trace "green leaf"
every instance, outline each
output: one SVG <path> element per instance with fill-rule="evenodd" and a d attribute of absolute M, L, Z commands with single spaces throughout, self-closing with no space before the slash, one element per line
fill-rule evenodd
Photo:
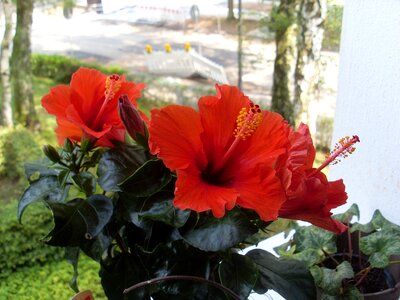
<path fill-rule="evenodd" d="M 187 245 L 183 240 L 176 240 L 170 243 L 161 243 L 157 245 L 153 251 L 147 251 L 140 247 L 136 246 L 135 251 L 140 258 L 140 260 L 146 268 L 150 278 L 178 275 L 187 275 L 210 279 L 210 271 L 218 267 L 219 260 L 208 253 Z M 227 300 L 224 294 L 218 289 L 209 285 L 186 280 L 178 280 L 174 281 L 162 281 L 152 288 L 160 288 L 152 295 L 154 299 L 168 299 L 219 300 Z"/>
<path fill-rule="evenodd" d="M 162 161 L 157 159 L 158 160 L 151 160 L 147 161 L 135 171 L 136 172 L 119 185 L 122 191 L 127 192 L 139 197 L 150 196 L 160 190 L 168 184 L 171 180 L 171 176 L 170 172 L 164 165 Z"/>
<path fill-rule="evenodd" d="M 354 216 L 356 216 L 358 220 L 360 216 L 360 212 L 357 204 L 352 204 L 351 206 L 346 212 L 339 214 L 334 215 L 334 218 L 346 224 L 349 223 L 350 223 Z"/>
<path fill-rule="evenodd" d="M 189 217 L 191 212 L 188 210 L 184 211 L 174 207 L 173 202 L 174 194 L 167 192 L 162 192 L 144 200 L 143 198 L 137 198 L 133 201 L 125 201 L 124 197 L 121 198 L 124 203 L 124 208 L 126 213 L 129 214 L 129 219 L 134 223 L 139 225 L 144 221 L 149 220 L 162 222 L 176 228 L 182 227 L 185 224 Z"/>
<path fill-rule="evenodd" d="M 117 300 L 149 300 L 150 298 L 148 294 L 147 287 L 137 289 L 125 295 L 124 296 L 123 291 L 137 283 L 144 281 L 148 279 L 145 270 L 144 271 L 137 256 L 127 253 L 121 253 L 115 257 L 110 258 L 101 264 L 101 268 L 99 273 L 104 291 L 108 299 Z"/>
<path fill-rule="evenodd" d="M 84 192 L 86 196 L 89 196 L 94 194 L 96 190 L 96 178 L 92 173 L 88 172 L 82 172 L 78 174 L 73 176 L 72 177 L 72 178 L 76 185 Z"/>
<path fill-rule="evenodd" d="M 81 250 L 88 256 L 94 260 L 98 262 L 100 262 L 102 256 L 107 249 L 111 244 L 112 242 L 112 238 L 106 228 L 104 228 L 97 236 L 90 240 L 86 240 L 83 244 L 80 245 Z"/>
<path fill-rule="evenodd" d="M 59 202 L 64 200 L 68 192 L 68 189 L 62 189 L 59 184 L 57 177 L 53 176 L 45 176 L 47 177 L 42 177 L 38 180 L 31 183 L 29 187 L 26 189 L 21 198 L 18 205 L 17 216 L 20 223 L 21 221 L 22 215 L 26 207 L 31 204 L 37 202 L 41 201 L 50 202 Z"/>
<path fill-rule="evenodd" d="M 221 283 L 226 287 L 230 289 L 238 295 L 242 299 L 247 299 L 257 281 L 259 274 L 256 266 L 252 259 L 244 255 L 233 253 L 229 257 L 225 259 L 220 263 L 219 270 L 219 275 Z"/>
<path fill-rule="evenodd" d="M 69 179 L 71 172 L 69 169 L 64 169 L 60 171 L 58 175 L 58 180 L 61 187 L 67 186 L 66 185 L 69 180 L 70 181 Z"/>
<path fill-rule="evenodd" d="M 113 212 L 113 205 L 111 199 L 102 195 L 93 195 L 86 199 L 77 198 L 66 203 L 48 203 L 49 206 L 53 213 L 55 225 L 44 241 L 48 244 L 55 246 L 71 246 L 69 247 L 79 246 L 87 240 L 90 240 L 97 236 L 104 227 L 109 221 Z"/>
<path fill-rule="evenodd" d="M 395 255 L 400 255 L 400 239 L 393 236 L 392 232 L 389 230 L 382 230 L 370 234 L 361 238 L 360 241 L 360 249 L 364 254 L 369 255 L 369 260 L 368 260 L 372 267 L 377 268 L 385 268 L 389 264 L 390 260 L 390 256 Z"/>
<path fill-rule="evenodd" d="M 30 182 L 35 181 L 31 179 L 35 174 L 39 174 L 39 177 L 50 176 L 57 176 L 59 172 L 57 169 L 49 167 L 53 164 L 48 158 L 42 158 L 40 159 L 30 163 L 25 163 L 24 168 L 25 166 L 25 173 L 26 177 Z"/>
<path fill-rule="evenodd" d="M 348 261 L 344 261 L 336 267 L 336 269 L 321 268 L 317 266 L 312 267 L 310 270 L 314 278 L 316 285 L 320 288 L 326 293 L 333 296 L 337 296 L 342 294 L 342 281 L 345 279 L 354 278 L 354 273 L 351 265 Z"/>
<path fill-rule="evenodd" d="M 72 289 L 77 293 L 79 293 L 79 290 L 77 282 L 78 274 L 78 265 L 80 250 L 78 247 L 66 247 L 65 250 L 65 257 L 68 262 L 72 265 L 74 272 L 73 276 L 69 284 Z"/>
<path fill-rule="evenodd" d="M 258 228 L 252 224 L 245 214 L 239 210 L 235 209 L 226 213 L 224 217 L 220 218 L 216 218 L 209 214 L 201 214 L 199 219 L 195 226 L 185 226 L 179 229 L 180 232 L 185 241 L 191 245 L 204 251 L 222 251 L 232 247 L 238 244 L 257 232 Z"/>
<path fill-rule="evenodd" d="M 255 249 L 247 253 L 246 256 L 252 259 L 256 265 L 260 274 L 259 279 L 254 289 L 258 293 L 265 293 L 268 289 L 272 289 L 279 293 L 287 300 L 307 300 L 316 298 L 316 292 L 313 278 L 305 265 L 299 261 L 286 259 L 280 259 L 266 251 L 259 249 Z"/>
<path fill-rule="evenodd" d="M 142 148 L 137 146 L 121 145 L 120 147 L 114 148 L 104 153 L 99 161 L 97 172 L 99 183 L 103 190 L 117 192 L 122 191 L 118 185 L 134 173 L 147 159 L 145 150 Z"/>
<path fill-rule="evenodd" d="M 321 290 L 320 299 L 321 300 L 363 300 L 364 298 L 362 294 L 360 292 L 355 286 L 351 285 L 345 287 L 340 295 L 330 295 Z"/>
<path fill-rule="evenodd" d="M 324 229 L 314 226 L 304 226 L 297 229 L 294 237 L 294 241 L 297 246 L 297 253 L 307 249 L 313 249 L 323 256 L 325 252 L 331 254 L 336 252 L 336 235 L 333 233 Z"/>

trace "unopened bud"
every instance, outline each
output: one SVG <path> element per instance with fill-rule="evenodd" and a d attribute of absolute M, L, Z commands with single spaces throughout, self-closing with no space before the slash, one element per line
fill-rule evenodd
<path fill-rule="evenodd" d="M 71 153 L 72 153 L 72 152 L 74 148 L 74 147 L 71 141 L 67 138 L 66 138 L 64 142 L 64 144 L 63 148 L 66 152 Z"/>
<path fill-rule="evenodd" d="M 133 139 L 138 143 L 147 148 L 148 146 L 148 133 L 146 125 L 138 110 L 134 106 L 126 95 L 122 95 L 119 99 L 119 113 L 122 121 L 128 133 L 131 137 Z"/>
<path fill-rule="evenodd" d="M 58 163 L 61 159 L 61 157 L 58 152 L 55 148 L 49 145 L 45 145 L 44 147 L 43 145 L 43 151 L 46 156 L 52 161 L 56 163 Z"/>
<path fill-rule="evenodd" d="M 82 152 L 85 152 L 83 153 L 89 152 L 92 148 L 93 144 L 91 139 L 82 139 L 81 142 L 81 148 Z"/>

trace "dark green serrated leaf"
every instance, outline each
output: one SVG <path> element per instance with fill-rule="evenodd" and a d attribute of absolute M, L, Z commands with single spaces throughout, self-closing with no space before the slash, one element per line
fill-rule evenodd
<path fill-rule="evenodd" d="M 65 257 L 68 262 L 72 265 L 74 273 L 72 278 L 69 284 L 72 289 L 77 293 L 79 293 L 78 282 L 77 284 L 78 272 L 78 265 L 80 250 L 78 247 L 66 247 L 65 250 Z"/>
<path fill-rule="evenodd" d="M 238 295 L 242 299 L 247 299 L 256 283 L 259 275 L 258 270 L 255 264 L 252 259 L 246 256 L 233 253 L 229 257 L 225 259 L 220 263 L 219 270 L 219 275 L 221 283 L 226 287 L 230 289 Z"/>
<path fill-rule="evenodd" d="M 45 176 L 47 177 L 42 177 L 38 180 L 31 183 L 29 187 L 26 189 L 21 198 L 18 205 L 17 216 L 20 223 L 21 221 L 22 215 L 26 207 L 31 204 L 37 202 L 41 201 L 50 202 L 60 202 L 65 200 L 65 198 L 68 193 L 68 188 L 62 189 L 58 182 L 57 177 L 53 176 Z"/>
<path fill-rule="evenodd" d="M 88 172 L 82 172 L 73 176 L 72 177 L 72 178 L 76 185 L 84 192 L 86 196 L 90 196 L 94 194 L 96 190 L 96 178 L 92 173 Z"/>
<path fill-rule="evenodd" d="M 307 249 L 313 249 L 317 251 L 322 255 L 325 253 L 330 253 L 328 254 L 336 253 L 336 235 L 331 232 L 315 226 L 305 226 L 303 227 L 299 227 L 296 231 L 294 238 L 295 243 L 297 246 L 297 251 L 300 252 Z"/>
<path fill-rule="evenodd" d="M 111 199 L 102 195 L 93 195 L 86 199 L 77 198 L 66 203 L 48 203 L 49 206 L 53 213 L 55 226 L 45 239 L 44 241 L 48 244 L 55 246 L 68 246 L 72 247 L 82 245 L 86 240 L 90 240 L 97 236 L 104 227 L 109 221 L 113 212 L 113 205 Z"/>
<path fill-rule="evenodd" d="M 305 264 L 295 260 L 283 259 L 276 258 L 275 256 L 266 251 L 259 249 L 255 249 L 247 253 L 246 256 L 252 259 L 256 265 L 260 274 L 259 279 L 254 289 L 258 293 L 265 293 L 268 289 L 272 289 L 279 293 L 287 300 L 307 300 L 316 298 L 316 292 L 313 278 Z"/>
<path fill-rule="evenodd" d="M 147 280 L 147 274 L 143 269 L 137 256 L 127 253 L 122 253 L 117 256 L 109 259 L 101 264 L 101 268 L 99 273 L 104 291 L 108 299 L 117 300 L 149 300 L 150 298 L 146 287 L 137 289 L 125 295 L 123 293 L 124 290 L 137 283 Z"/>
<path fill-rule="evenodd" d="M 97 172 L 99 183 L 103 190 L 108 191 L 117 192 L 122 191 L 118 185 L 134 173 L 147 159 L 145 150 L 143 148 L 136 146 L 121 145 L 117 148 L 114 148 L 104 153 L 99 161 Z"/>
<path fill-rule="evenodd" d="M 344 279 L 354 278 L 354 273 L 351 265 L 348 261 L 344 261 L 336 267 L 336 269 L 321 268 L 317 266 L 312 267 L 310 270 L 314 278 L 316 286 L 320 288 L 326 293 L 333 296 L 338 296 L 342 294 L 342 283 Z"/>
<path fill-rule="evenodd" d="M 122 191 L 130 193 L 140 197 L 150 196 L 157 192 L 167 185 L 171 180 L 171 176 L 170 172 L 164 165 L 162 161 L 157 159 L 158 160 L 151 160 L 147 161 L 135 171 L 136 172 L 119 185 Z"/>
<path fill-rule="evenodd" d="M 232 247 L 247 239 L 258 231 L 258 228 L 250 222 L 246 215 L 237 209 L 225 213 L 227 214 L 221 218 L 216 218 L 209 214 L 205 215 L 206 214 L 201 215 L 199 220 L 194 227 L 189 226 L 185 226 L 179 229 L 180 232 L 185 241 L 191 245 L 204 251 L 222 251 Z"/>
<path fill-rule="evenodd" d="M 360 249 L 364 254 L 369 255 L 369 260 L 368 260 L 372 267 L 377 268 L 383 268 L 388 265 L 390 260 L 390 256 L 395 255 L 400 255 L 400 240 L 394 236 L 390 230 L 382 230 L 370 234 L 361 238 L 360 241 Z"/>
<path fill-rule="evenodd" d="M 360 216 L 360 213 L 359 208 L 357 204 L 352 204 L 350 208 L 345 212 L 340 214 L 337 214 L 333 216 L 335 219 L 340 221 L 345 224 L 350 223 L 354 216 L 357 217 L 358 220 Z"/>

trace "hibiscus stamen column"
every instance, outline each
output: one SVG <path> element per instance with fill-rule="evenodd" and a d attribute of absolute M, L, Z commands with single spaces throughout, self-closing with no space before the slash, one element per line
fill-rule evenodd
<path fill-rule="evenodd" d="M 309 176 L 311 176 L 320 171 L 328 165 L 331 164 L 335 164 L 339 162 L 340 162 L 340 158 L 345 158 L 349 155 L 353 153 L 356 149 L 354 146 L 355 143 L 360 142 L 359 136 L 355 135 L 350 138 L 349 136 L 348 136 L 341 138 L 329 155 L 327 157 L 325 161 L 321 165 L 321 166 L 314 170 Z"/>
<path fill-rule="evenodd" d="M 239 114 L 236 120 L 236 127 L 233 133 L 235 137 L 235 139 L 225 154 L 217 163 L 213 168 L 213 172 L 217 173 L 225 164 L 228 160 L 240 142 L 244 141 L 252 135 L 258 127 L 262 121 L 263 115 L 259 106 L 254 104 L 251 101 L 248 108 L 244 107 L 240 110 Z"/>
<path fill-rule="evenodd" d="M 104 94 L 105 98 L 103 103 L 99 111 L 93 124 L 95 128 L 97 124 L 101 119 L 102 115 L 107 105 L 114 97 L 121 87 L 121 82 L 122 84 L 121 77 L 118 75 L 114 74 L 109 76 L 108 76 L 105 83 L 105 90 Z"/>

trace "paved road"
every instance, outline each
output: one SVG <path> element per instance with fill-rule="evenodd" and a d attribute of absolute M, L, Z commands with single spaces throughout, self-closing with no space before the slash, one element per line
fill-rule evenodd
<path fill-rule="evenodd" d="M 71 19 L 63 18 L 61 10 L 56 10 L 51 13 L 36 9 L 34 13 L 34 18 L 32 34 L 32 46 L 34 52 L 53 54 L 54 53 L 71 55 L 83 59 L 97 61 L 108 64 L 116 64 L 126 67 L 133 73 L 140 73 L 147 72 L 144 57 L 144 48 L 146 44 L 150 44 L 156 49 L 162 49 L 165 43 L 171 43 L 173 48 L 181 48 L 184 42 L 190 42 L 194 48 L 200 50 L 204 56 L 224 66 L 230 84 L 237 84 L 237 41 L 235 37 L 225 33 L 223 29 L 219 32 L 210 32 L 200 28 L 185 28 L 182 23 L 159 26 L 148 25 L 108 20 L 104 20 L 104 17 L 92 12 L 75 11 Z M 243 91 L 256 102 L 268 105 L 271 97 L 273 66 L 275 55 L 275 47 L 273 43 L 266 43 L 258 39 L 249 39 L 244 42 L 244 52 Z M 336 82 L 338 62 L 337 54 L 327 53 L 325 55 L 327 61 L 324 82 L 325 86 L 322 90 L 319 110 L 325 115 L 333 116 L 336 93 Z M 194 85 L 200 84 L 212 87 L 212 82 L 181 81 L 185 84 Z"/>

